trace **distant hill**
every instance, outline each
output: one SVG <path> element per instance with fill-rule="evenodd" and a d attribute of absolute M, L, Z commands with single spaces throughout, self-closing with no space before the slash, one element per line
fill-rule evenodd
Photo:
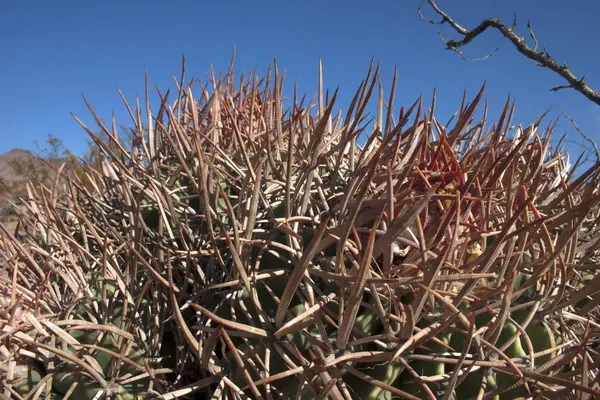
<path fill-rule="evenodd" d="M 46 164 L 37 156 L 32 152 L 25 149 L 17 148 L 0 155 L 0 221 L 12 228 L 16 225 L 16 212 L 10 202 L 18 202 L 18 199 L 26 196 L 26 183 L 31 182 L 35 185 L 42 183 L 50 186 L 55 176 L 53 169 Z M 54 160 L 53 164 L 57 164 L 65 160 Z"/>
<path fill-rule="evenodd" d="M 6 153 L 0 155 L 0 178 L 9 181 L 18 181 L 21 177 L 13 168 L 11 165 L 11 161 L 14 161 L 21 158 L 28 158 L 32 159 L 35 157 L 31 151 L 23 149 L 13 149 Z"/>
<path fill-rule="evenodd" d="M 28 181 L 32 181 L 41 183 L 46 181 L 53 174 L 52 169 L 31 151 L 24 149 L 14 149 L 6 153 L 0 155 L 0 198 L 18 194 L 13 192 L 24 188 L 24 183 Z"/>

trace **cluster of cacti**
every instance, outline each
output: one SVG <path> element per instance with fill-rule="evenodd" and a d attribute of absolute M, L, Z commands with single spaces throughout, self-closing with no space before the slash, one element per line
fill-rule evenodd
<path fill-rule="evenodd" d="M 377 71 L 370 68 L 345 115 L 333 113 L 337 94 L 324 96 L 320 74 L 316 106 L 298 98 L 295 90 L 287 110 L 282 95 L 283 81 L 275 67 L 262 81 L 251 75 L 236 87 L 232 72 L 201 87 L 198 99 L 182 76 L 175 93 L 159 93 L 162 100 L 157 113 L 127 106 L 135 126 L 135 147 L 130 149 L 116 141 L 107 145 L 82 123 L 102 152 L 101 170 L 89 169 L 86 182 L 64 176 L 65 198 L 56 198 L 57 188 L 31 188 L 22 228 L 29 234 L 24 244 L 4 229 L 0 241 L 0 255 L 12 273 L 0 280 L 5 311 L 1 317 L 2 394 L 9 398 L 135 399 L 151 395 L 165 399 L 219 398 L 362 399 L 576 398 L 598 396 L 598 357 L 600 287 L 597 266 L 600 167 L 595 165 L 575 179 L 565 154 L 549 145 L 551 129 L 539 132 L 540 121 L 511 135 L 512 111 L 509 101 L 496 124 L 474 116 L 484 88 L 469 105 L 464 100 L 453 121 L 443 126 L 434 116 L 435 100 L 428 109 L 420 100 L 394 113 L 395 92 L 384 98 Z M 368 122 L 366 111 L 374 90 L 379 90 L 376 117 Z M 92 111 L 102 131 L 116 139 L 115 128 L 106 127 Z"/>

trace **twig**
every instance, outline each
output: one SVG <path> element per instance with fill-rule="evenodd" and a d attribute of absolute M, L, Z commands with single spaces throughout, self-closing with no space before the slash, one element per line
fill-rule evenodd
<path fill-rule="evenodd" d="M 532 21 L 528 20 L 527 26 L 529 30 L 530 35 L 535 44 L 534 48 L 532 49 L 536 52 L 539 45 L 539 42 L 536 37 L 534 33 L 532 27 L 531 22 Z"/>
<path fill-rule="evenodd" d="M 600 105 L 600 93 L 592 89 L 584 82 L 584 78 L 579 78 L 574 75 L 565 63 L 561 65 L 550 55 L 545 46 L 543 51 L 537 51 L 539 44 L 529 21 L 528 26 L 530 34 L 534 42 L 534 48 L 529 47 L 524 37 L 518 35 L 513 32 L 516 25 L 516 18 L 513 23 L 513 27 L 510 28 L 503 24 L 499 18 L 488 18 L 482 21 L 479 25 L 472 29 L 466 29 L 455 21 L 452 17 L 438 7 L 435 0 L 422 0 L 418 10 L 419 16 L 426 22 L 437 25 L 449 24 L 455 31 L 463 37 L 461 40 L 446 40 L 439 35 L 446 45 L 447 49 L 457 52 L 463 59 L 468 60 L 464 55 L 460 48 L 468 44 L 489 28 L 493 28 L 497 30 L 505 37 L 513 43 L 519 52 L 531 60 L 535 61 L 539 66 L 550 69 L 565 79 L 569 84 L 555 87 L 549 90 L 556 91 L 566 88 L 571 88 L 579 92 L 595 103 Z M 442 19 L 438 22 L 423 16 L 421 8 L 426 1 Z M 473 60 L 484 60 L 490 57 L 496 50 L 483 58 Z"/>
<path fill-rule="evenodd" d="M 581 136 L 593 146 L 596 156 L 596 160 L 600 162 L 600 150 L 599 150 L 597 145 L 594 140 L 589 137 L 578 125 L 572 117 L 571 117 L 565 112 L 560 103 L 558 103 L 558 106 L 562 114 L 570 121 Z"/>
<path fill-rule="evenodd" d="M 499 48 L 498 48 L 482 57 L 476 58 L 471 58 L 466 56 L 463 51 L 458 48 L 452 50 L 456 52 L 461 56 L 462 60 L 469 61 L 483 61 L 489 58 L 499 50 Z M 439 31 L 438 35 L 443 42 L 447 43 L 449 41 L 445 40 Z"/>

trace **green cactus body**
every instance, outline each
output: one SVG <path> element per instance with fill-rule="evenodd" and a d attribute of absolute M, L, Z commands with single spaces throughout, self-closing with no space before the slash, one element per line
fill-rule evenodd
<path fill-rule="evenodd" d="M 473 371 L 457 386 L 456 390 L 457 398 L 459 399 L 476 397 L 482 383 L 485 379 L 487 393 L 499 387 L 508 386 L 516 381 L 512 376 L 500 373 L 489 373 L 484 377 L 482 368 Z M 512 339 L 518 334 L 518 329 L 514 324 L 507 322 L 503 327 L 495 347 L 500 347 L 510 339 Z M 526 356 L 527 354 L 523 348 L 521 339 L 519 336 L 505 351 L 506 355 L 511 358 L 521 358 Z M 450 345 L 455 352 L 462 352 L 467 341 L 467 336 L 466 332 L 453 332 L 450 342 Z M 512 396 L 527 394 L 526 389 L 521 386 L 494 398 L 499 400 L 512 399 Z M 476 317 L 476 326 L 479 327 L 483 326 L 491 321 L 492 317 L 491 313 L 484 313 Z M 452 366 L 448 366 L 448 370 L 452 370 Z"/>
<path fill-rule="evenodd" d="M 543 323 L 538 317 L 534 316 L 530 323 L 526 327 L 525 331 L 531 342 L 534 352 L 540 352 L 554 347 L 559 341 L 561 337 L 554 337 L 552 333 L 547 330 Z M 531 310 L 529 309 L 523 309 L 511 313 L 511 317 L 519 324 L 523 324 L 529 315 Z M 549 354 L 539 357 L 535 361 L 535 365 L 538 366 L 547 362 L 552 358 L 552 354 Z M 520 341 L 523 348 L 526 349 L 525 339 L 521 335 Z"/>
<path fill-rule="evenodd" d="M 593 274 L 587 271 L 585 271 L 581 273 L 581 279 L 577 286 L 579 290 L 587 284 L 594 278 Z M 588 304 L 590 300 L 589 297 L 579 300 L 575 305 L 576 309 L 580 309 L 584 307 Z"/>
<path fill-rule="evenodd" d="M 305 354 L 311 344 L 310 340 L 300 331 L 290 334 L 286 335 L 286 339 L 291 343 L 297 346 L 301 353 Z M 306 307 L 302 304 L 298 304 L 290 309 L 290 314 L 291 312 L 293 318 L 297 317 L 297 316 L 306 311 Z M 318 336 L 318 329 L 314 326 L 308 330 L 308 331 L 311 336 Z"/>
<path fill-rule="evenodd" d="M 428 377 L 442 375 L 446 373 L 446 365 L 441 362 L 436 362 L 417 360 L 410 363 L 411 368 L 421 377 Z M 451 337 L 448 332 L 437 337 L 444 345 L 440 344 L 433 340 L 429 340 L 418 347 L 415 351 L 416 354 L 433 355 L 431 354 L 447 352 Z M 417 383 L 409 372 L 405 370 L 400 377 L 400 388 L 405 391 L 419 397 L 426 396 L 420 384 Z M 418 327 L 423 328 L 429 327 L 429 322 L 423 318 L 417 324 Z M 435 393 L 440 389 L 435 383 L 427 383 L 431 391 Z"/>
<path fill-rule="evenodd" d="M 297 375 L 283 378 L 273 382 L 272 385 L 280 391 L 286 396 L 293 396 L 297 393 L 300 383 Z M 269 374 L 273 375 L 287 371 L 289 368 L 275 348 L 270 347 L 270 363 Z M 248 383 L 244 377 L 243 370 L 236 365 L 234 368 L 235 372 L 231 379 L 238 387 L 242 388 L 246 387 Z M 265 355 L 266 343 L 258 343 L 253 346 L 254 352 L 253 354 L 257 354 L 261 358 Z M 255 370 L 247 365 L 248 359 L 242 358 L 246 366 L 246 370 L 254 381 L 264 378 L 265 376 L 258 376 Z M 237 347 L 243 354 L 250 354 L 250 347 L 246 344 Z M 249 396 L 253 397 L 252 393 L 248 388 L 246 391 Z M 263 389 L 259 386 L 258 390 L 264 393 Z M 252 357 L 253 362 L 256 364 L 256 358 Z M 235 364 L 235 362 L 231 356 L 230 361 Z M 262 368 L 258 368 L 262 371 Z"/>
<path fill-rule="evenodd" d="M 494 390 L 498 388 L 497 379 L 497 375 L 493 373 L 492 373 L 488 375 L 486 379 L 489 386 L 490 390 Z M 494 400 L 500 400 L 500 396 L 499 395 L 495 395 L 497 396 L 494 396 Z"/>
<path fill-rule="evenodd" d="M 101 394 L 104 389 L 88 375 L 83 373 L 74 363 L 66 361 L 58 365 L 52 372 L 52 396 L 56 395 L 60 398 L 67 393 L 73 384 L 77 384 L 70 398 L 83 400 L 92 399 Z M 68 334 L 82 345 L 95 345 L 119 354 L 117 343 L 119 336 L 105 331 L 96 330 L 68 329 Z M 120 393 L 123 399 L 133 399 L 145 392 L 149 383 L 149 378 L 144 378 L 129 383 L 123 386 L 116 385 L 112 387 L 111 391 Z M 101 350 L 91 350 L 91 354 L 100 367 L 102 375 L 106 377 L 111 376 L 111 370 L 116 361 L 114 356 Z M 118 304 L 112 308 L 112 317 L 104 323 L 120 328 L 122 315 L 122 305 Z M 122 361 L 117 376 L 135 376 L 144 372 Z M 29 369 L 30 379 L 28 386 L 32 387 L 47 373 L 34 365 Z M 93 280 L 91 287 L 95 298 L 87 301 L 90 306 L 100 298 L 103 284 L 98 280 Z M 125 356 L 142 368 L 144 365 L 144 355 L 135 349 Z M 108 298 L 113 298 L 118 289 L 114 282 L 104 282 Z M 67 351 L 74 353 L 82 350 L 67 344 Z M 83 319 L 87 319 L 87 314 L 83 308 L 76 314 Z M 125 323 L 126 331 L 130 323 Z"/>
<path fill-rule="evenodd" d="M 419 398 L 426 398 L 426 394 L 419 383 L 417 383 L 410 373 L 405 369 L 400 375 L 397 385 L 398 388 L 406 392 Z M 436 392 L 437 390 L 432 383 L 426 383 L 431 391 Z M 421 368 L 418 363 L 422 363 L 419 361 L 417 362 L 411 363 L 411 366 L 411 367 L 419 369 Z M 417 364 L 414 367 L 413 364 Z"/>
<path fill-rule="evenodd" d="M 432 376 L 441 375 L 445 373 L 445 364 L 440 362 L 416 361 L 411 365 L 420 376 Z M 446 348 L 440 344 L 433 341 L 430 341 L 422 345 L 430 349 L 428 350 L 424 348 L 417 351 L 417 354 L 424 354 L 429 355 L 435 353 L 439 353 L 446 352 L 448 348 Z M 443 335 L 438 338 L 447 345 L 449 340 L 447 335 Z"/>
<path fill-rule="evenodd" d="M 55 370 L 53 374 L 52 384 L 54 391 L 64 396 L 75 382 L 77 385 L 71 397 L 81 399 L 93 399 L 102 388 L 96 383 L 93 380 L 82 374 L 77 372 L 74 364 L 66 363 Z"/>
<path fill-rule="evenodd" d="M 287 342 L 294 345 L 304 356 L 308 356 L 307 351 L 312 343 L 300 330 L 283 336 Z M 276 381 L 272 384 L 285 394 L 291 396 L 295 394 L 300 383 L 297 376 L 291 376 Z M 270 375 L 272 375 L 286 371 L 288 367 L 279 353 L 274 348 L 270 348 Z M 240 368 L 236 366 L 234 375 L 232 379 L 240 388 L 244 387 L 248 384 Z M 250 354 L 250 347 L 240 339 L 236 340 L 233 336 L 232 339 L 237 349 L 244 353 Z M 307 310 L 304 304 L 297 304 L 290 309 L 291 318 L 296 317 Z M 266 348 L 265 343 L 261 342 L 253 346 L 255 355 L 257 353 L 260 357 L 264 356 Z M 265 377 L 256 375 L 252 368 L 245 368 L 255 380 L 261 379 Z M 309 334 L 315 336 L 319 333 L 315 327 L 309 328 Z M 245 290 L 243 296 L 249 296 Z M 229 356 L 230 361 L 235 362 L 231 356 Z M 249 361 L 247 359 L 243 359 L 245 363 Z M 225 318 L 228 316 L 219 315 Z"/>
<path fill-rule="evenodd" d="M 101 388 L 92 380 L 78 371 L 73 363 L 66 362 L 56 368 L 53 374 L 53 389 L 60 393 L 65 394 L 74 382 L 79 382 L 79 383 L 72 398 L 92 399 Z M 145 391 L 149 383 L 149 378 L 144 378 L 114 389 L 123 394 L 138 395 Z M 103 376 L 109 376 L 109 372 L 116 360 L 111 354 L 100 350 L 96 350 L 93 356 L 101 368 Z M 81 344 L 95 344 L 100 333 L 96 331 L 74 331 L 83 333 L 78 334 Z M 111 338 L 109 334 L 105 334 L 97 344 L 99 347 L 116 352 L 120 351 L 113 341 L 117 338 Z M 126 363 L 122 362 L 119 371 L 120 376 L 130 374 L 134 376 L 143 372 Z M 126 356 L 131 360 L 143 368 L 143 355 L 137 351 L 133 351 Z"/>
<path fill-rule="evenodd" d="M 353 395 L 360 399 L 379 400 L 388 400 L 392 398 L 392 392 L 370 384 L 345 371 L 344 376 L 346 382 L 352 390 Z M 367 364 L 361 364 L 349 363 L 354 367 L 374 378 L 390 385 L 394 385 L 404 368 L 401 364 L 386 364 L 382 363 L 376 364 L 371 363 Z M 379 313 L 373 309 L 369 309 L 360 313 L 356 318 L 354 328 L 368 336 L 372 336 L 381 333 L 383 326 Z M 374 344 L 364 344 L 352 347 L 352 351 L 367 351 L 376 349 Z M 384 308 L 389 304 L 383 304 Z"/>
<path fill-rule="evenodd" d="M 391 400 L 394 396 L 392 392 L 374 385 L 372 385 L 353 375 L 346 375 L 350 378 L 345 381 L 351 389 L 351 393 L 354 398 L 366 400 Z M 373 378 L 390 385 L 393 386 L 404 369 L 403 365 L 397 364 L 370 364 L 359 369 Z"/>
<path fill-rule="evenodd" d="M 525 284 L 532 276 L 530 273 L 519 271 L 516 276 L 513 285 L 513 290 L 516 291 L 522 288 Z M 535 295 L 536 288 L 536 284 L 535 284 L 528 287 L 526 291 L 520 296 L 520 299 L 532 299 Z"/>
<path fill-rule="evenodd" d="M 554 341 L 550 334 L 544 325 L 540 320 L 534 318 L 525 330 L 532 344 L 533 348 L 536 353 L 552 348 L 554 345 Z M 535 363 L 536 367 L 545 363 L 551 360 L 553 356 L 552 354 L 549 354 L 536 358 Z"/>
<path fill-rule="evenodd" d="M 374 310 L 368 310 L 361 313 L 356 317 L 355 324 L 355 328 L 364 333 L 365 335 L 370 336 L 374 335 L 380 332 L 383 326 L 381 319 L 378 312 Z"/>
<path fill-rule="evenodd" d="M 161 217 L 158 207 L 151 205 L 146 205 L 141 208 L 140 214 L 144 222 L 149 229 L 154 230 L 158 229 L 159 222 Z"/>
<path fill-rule="evenodd" d="M 499 338 L 496 344 L 496 347 L 500 347 L 510 339 L 514 338 L 517 335 L 518 331 L 517 327 L 508 321 L 503 328 Z M 523 358 L 527 356 L 527 354 L 522 346 L 521 338 L 517 337 L 511 345 L 506 349 L 505 354 L 510 358 Z M 520 396 L 528 397 L 528 393 L 525 387 L 522 385 L 500 395 L 500 400 L 504 400 L 513 399 Z M 517 379 L 509 374 L 497 373 L 496 378 L 499 389 L 500 388 L 507 387 L 518 381 Z"/>
<path fill-rule="evenodd" d="M 467 342 L 467 333 L 461 331 L 459 332 L 453 332 L 450 337 L 449 345 L 454 353 L 462 353 L 464 349 Z M 446 367 L 446 372 L 448 373 L 454 371 L 454 364 L 447 364 Z M 457 358 L 459 356 L 456 354 Z"/>
<path fill-rule="evenodd" d="M 468 399 L 475 398 L 478 396 L 481 386 L 485 383 L 485 393 L 490 392 L 495 389 L 497 389 L 495 374 L 488 371 L 486 376 L 484 376 L 484 370 L 480 368 L 480 369 L 470 371 L 467 376 L 455 389 L 457 399 Z M 499 400 L 500 398 L 497 394 L 491 399 L 495 400 Z"/>
<path fill-rule="evenodd" d="M 98 383 L 82 378 L 80 374 L 77 374 L 77 378 L 73 379 L 69 379 L 71 375 L 59 375 L 53 379 L 53 387 L 57 398 L 62 398 L 68 391 L 75 381 L 77 385 L 70 395 L 69 399 L 80 399 L 84 400 L 103 399 L 106 392 Z M 112 393 L 119 393 L 123 400 L 133 400 L 138 399 L 143 396 L 142 392 L 132 391 L 129 384 L 125 387 L 118 385 L 114 385 L 110 388 Z M 54 380 L 59 380 L 59 383 L 54 383 Z"/>
<path fill-rule="evenodd" d="M 478 369 L 478 370 L 470 372 L 467 376 L 456 389 L 456 399 L 468 399 L 475 398 L 478 396 L 481 385 L 485 384 L 485 392 L 487 393 L 498 388 L 496 381 L 495 375 L 490 373 L 485 377 L 483 369 Z M 500 399 L 500 395 L 496 395 L 491 399 L 496 400 Z"/>
<path fill-rule="evenodd" d="M 19 394 L 24 397 L 41 381 L 46 374 L 43 368 L 33 361 L 29 361 L 27 364 L 27 376 L 23 377 L 16 381 L 14 387 Z"/>
<path fill-rule="evenodd" d="M 494 315 L 490 312 L 485 312 L 476 316 L 475 317 L 475 325 L 476 329 L 478 329 L 489 324 L 493 318 Z"/>
<path fill-rule="evenodd" d="M 517 335 L 518 331 L 517 327 L 511 323 L 506 323 L 503 328 L 497 343 L 497 347 L 501 346 L 509 340 L 513 338 Z M 506 351 L 507 357 L 514 358 L 525 357 L 527 354 L 522 347 L 521 338 L 517 337 L 514 341 L 508 348 Z"/>
<path fill-rule="evenodd" d="M 220 307 L 217 315 L 225 319 L 232 320 L 233 318 L 233 312 L 235 312 L 235 317 L 239 323 L 246 324 L 250 324 L 251 319 L 256 316 L 256 311 L 252 305 L 251 307 L 251 295 L 245 287 L 236 293 L 231 300 L 224 303 Z M 244 303 L 247 309 L 243 309 L 240 303 Z M 267 298 L 266 296 L 260 298 Z M 250 315 L 246 314 L 250 312 Z"/>

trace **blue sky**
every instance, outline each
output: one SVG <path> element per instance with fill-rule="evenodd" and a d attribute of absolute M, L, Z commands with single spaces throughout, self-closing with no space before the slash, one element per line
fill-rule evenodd
<path fill-rule="evenodd" d="M 286 70 L 286 86 L 289 90 L 296 81 L 301 93 L 315 91 L 319 57 L 323 58 L 325 85 L 332 90 L 340 86 L 340 106 L 346 105 L 366 73 L 371 57 L 380 62 L 383 81 L 388 91 L 395 65 L 399 72 L 396 105 L 410 105 L 421 93 L 428 104 L 436 87 L 438 118 L 444 122 L 459 105 L 465 87 L 472 98 L 486 79 L 491 117 L 498 117 L 509 92 L 517 102 L 517 119 L 527 124 L 550 108 L 550 118 L 560 115 L 555 105 L 560 102 L 590 136 L 599 140 L 600 108 L 574 91 L 549 92 L 548 88 L 564 83 L 562 79 L 527 60 L 496 32 L 488 32 L 465 49 L 467 56 L 478 57 L 497 47 L 499 51 L 489 60 L 482 62 L 465 62 L 455 53 L 446 50 L 436 33 L 441 28 L 421 22 L 416 11 L 420 0 L 320 1 L 146 1 L 107 0 L 100 2 L 23 0 L 4 2 L 0 9 L 0 154 L 16 147 L 32 148 L 34 139 L 42 141 L 51 133 L 59 137 L 76 153 L 84 150 L 87 136 L 71 116 L 71 112 L 93 125 L 81 96 L 85 96 L 103 119 L 109 119 L 114 111 L 118 123 L 128 123 L 128 116 L 114 87 L 119 86 L 130 101 L 144 91 L 144 68 L 148 70 L 150 83 L 165 89 L 172 86 L 172 77 L 180 72 L 182 52 L 186 56 L 188 77 L 208 75 L 210 61 L 219 70 L 226 70 L 234 47 L 237 47 L 236 71 L 241 72 L 257 66 L 260 74 L 264 73 L 269 62 L 275 58 L 281 68 Z M 472 27 L 483 17 L 496 16 L 510 24 L 514 10 L 518 12 L 520 34 L 526 34 L 526 21 L 530 18 L 539 40 L 544 42 L 556 60 L 567 62 L 577 76 L 585 75 L 589 85 L 600 91 L 600 50 L 597 40 L 600 28 L 595 19 L 600 12 L 600 3 L 593 0 L 531 0 L 527 1 L 465 0 L 458 2 L 439 0 L 439 4 L 465 26 Z M 581 141 L 568 121 L 562 117 L 554 136 L 567 132 L 574 141 Z M 441 27 L 445 37 L 453 36 L 447 28 Z"/>

